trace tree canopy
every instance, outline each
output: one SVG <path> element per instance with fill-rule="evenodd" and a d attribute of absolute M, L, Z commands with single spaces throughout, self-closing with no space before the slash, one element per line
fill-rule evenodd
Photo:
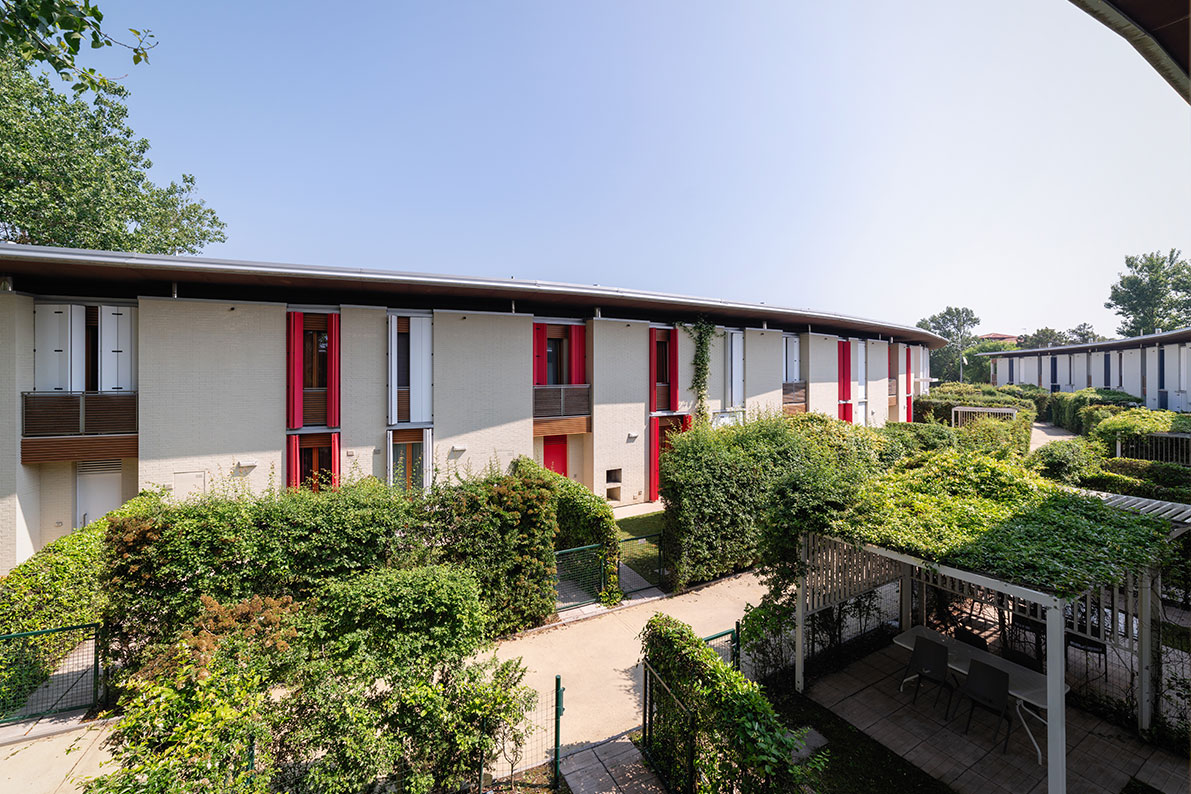
<path fill-rule="evenodd" d="M 1126 272 L 1119 274 L 1119 280 L 1110 288 L 1110 298 L 1104 305 L 1123 318 L 1116 331 L 1124 336 L 1136 336 L 1171 330 L 1191 324 L 1191 267 L 1178 249 L 1171 249 L 1165 256 L 1159 251 L 1125 258 Z"/>
<path fill-rule="evenodd" d="M 1068 344 L 1072 341 L 1068 333 L 1048 327 L 1042 327 L 1031 333 L 1025 334 L 1018 337 L 1018 348 L 1025 349 L 1042 348 Z"/>
<path fill-rule="evenodd" d="M 148 61 L 149 50 L 156 46 L 152 32 L 128 29 L 133 38 L 130 42 L 119 41 L 102 29 L 103 15 L 99 8 L 87 0 L 0 0 L 0 46 L 24 64 L 41 63 L 51 68 L 63 78 L 76 80 L 76 87 L 94 89 L 111 86 L 111 81 L 93 69 L 80 67 L 75 59 L 85 41 L 93 50 L 116 45 L 129 49 L 134 64 Z"/>
<path fill-rule="evenodd" d="M 149 180 L 148 140 L 137 137 L 126 122 L 128 111 L 124 103 L 128 92 L 118 86 L 100 87 L 93 95 L 75 91 L 71 97 L 55 91 L 46 75 L 33 75 L 18 59 L 0 57 L 0 240 L 39 245 L 170 254 L 198 254 L 206 244 L 225 241 L 224 224 L 203 201 L 194 197 L 195 178 L 187 174 L 163 187 Z"/>
<path fill-rule="evenodd" d="M 943 311 L 921 320 L 917 323 L 918 327 L 931 331 L 948 339 L 948 344 L 943 348 L 931 352 L 931 375 L 944 381 L 960 381 L 962 351 L 974 344 L 972 332 L 981 321 L 970 308 L 947 306 Z"/>
<path fill-rule="evenodd" d="M 974 383 L 989 383 L 991 379 L 991 366 L 993 359 L 989 357 L 978 356 L 982 353 L 993 352 L 1016 349 L 1017 345 L 1013 342 L 1008 340 L 982 340 L 977 342 L 963 351 L 966 361 L 964 368 L 964 377 L 967 382 Z"/>

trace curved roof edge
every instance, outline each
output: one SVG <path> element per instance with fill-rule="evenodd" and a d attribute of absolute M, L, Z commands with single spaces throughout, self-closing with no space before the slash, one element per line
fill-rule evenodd
<path fill-rule="evenodd" d="M 1139 52 L 1142 56 L 1176 91 L 1186 102 L 1191 103 L 1191 81 L 1187 59 L 1187 47 L 1186 30 L 1191 23 L 1188 19 L 1188 6 L 1175 0 L 1169 4 L 1169 8 L 1154 8 L 1164 4 L 1135 0 L 1069 0 L 1075 5 L 1118 34 Z M 1182 50 L 1181 57 L 1171 52 L 1171 47 Z M 1181 24 L 1183 34 L 1176 32 Z"/>
<path fill-rule="evenodd" d="M 192 279 L 210 283 L 239 284 L 280 284 L 325 289 L 364 288 L 370 290 L 465 296 L 481 296 L 598 306 L 605 312 L 621 307 L 643 310 L 706 312 L 721 316 L 734 316 L 795 326 L 817 325 L 882 335 L 939 349 L 947 344 L 946 339 L 925 329 L 835 313 L 597 285 L 581 285 L 540 280 L 506 279 L 354 268 L 260 262 L 204 257 L 172 256 L 0 243 L 0 274 L 51 276 L 57 271 L 64 277 L 132 281 Z"/>
<path fill-rule="evenodd" d="M 975 354 L 984 357 L 1018 357 L 1026 355 L 1042 355 L 1139 348 L 1141 347 L 1191 342 L 1191 326 L 1164 332 L 1127 338 L 1088 343 L 1057 345 L 1052 347 L 983 352 Z"/>

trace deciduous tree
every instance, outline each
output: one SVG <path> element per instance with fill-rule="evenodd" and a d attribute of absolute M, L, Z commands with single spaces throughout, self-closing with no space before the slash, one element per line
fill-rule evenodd
<path fill-rule="evenodd" d="M 1191 267 L 1178 249 L 1172 249 L 1165 255 L 1158 251 L 1125 258 L 1126 271 L 1110 289 L 1110 298 L 1104 306 L 1114 310 L 1123 320 L 1116 331 L 1124 336 L 1136 336 L 1171 330 L 1191 324 Z"/>
<path fill-rule="evenodd" d="M 1031 333 L 1018 336 L 1018 348 L 1025 349 L 1042 348 L 1070 344 L 1072 340 L 1067 333 L 1048 327 L 1042 327 Z"/>
<path fill-rule="evenodd" d="M 961 377 L 961 361 L 962 351 L 971 346 L 974 341 L 972 332 L 981 321 L 971 309 L 948 306 L 941 312 L 921 320 L 917 323 L 918 327 L 931 331 L 949 340 L 945 347 L 931 352 L 930 366 L 932 376 L 944 381 L 959 381 Z"/>
<path fill-rule="evenodd" d="M 195 177 L 183 174 L 180 181 L 161 186 L 149 180 L 148 140 L 137 137 L 127 124 L 126 91 L 118 86 L 98 89 L 93 95 L 77 91 L 70 97 L 55 91 L 46 75 L 33 75 L 18 59 L 0 57 L 0 240 L 40 245 L 172 254 L 199 253 L 206 244 L 225 241 L 224 225 L 215 212 L 193 196 Z"/>

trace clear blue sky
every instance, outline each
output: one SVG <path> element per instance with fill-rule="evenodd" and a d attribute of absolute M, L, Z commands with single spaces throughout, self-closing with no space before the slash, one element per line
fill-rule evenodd
<path fill-rule="evenodd" d="M 1045 324 L 1066 328 L 1086 320 L 1110 334 L 1116 321 L 1102 305 L 1126 254 L 1177 247 L 1191 256 L 1191 115 L 1186 104 L 1126 42 L 1064 0 L 799 2 L 573 1 L 499 2 L 163 2 L 105 0 L 106 28 L 152 28 L 160 42 L 149 65 L 133 67 L 121 52 L 85 53 L 87 62 L 126 79 L 133 128 L 151 141 L 156 181 L 195 173 L 200 193 L 228 224 L 228 242 L 206 253 L 235 258 L 600 283 L 815 308 L 910 323 L 949 304 L 971 306 L 983 320 L 982 330 L 1016 333 Z"/>

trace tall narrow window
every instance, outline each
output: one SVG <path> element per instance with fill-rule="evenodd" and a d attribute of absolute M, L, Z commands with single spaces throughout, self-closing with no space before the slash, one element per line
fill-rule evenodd
<path fill-rule="evenodd" d="M 546 367 L 547 385 L 561 385 L 566 383 L 566 369 L 564 365 L 565 346 L 563 338 L 547 338 L 546 343 Z"/>
<path fill-rule="evenodd" d="M 289 455 L 296 455 L 296 465 L 291 464 L 289 468 L 290 487 L 300 487 L 309 488 L 316 491 L 337 485 L 339 473 L 339 433 L 315 433 L 289 436 Z"/>
<path fill-rule="evenodd" d="M 669 340 L 664 340 L 660 339 L 655 342 L 656 348 L 655 382 L 659 384 L 668 384 L 670 380 L 669 365 Z"/>
<path fill-rule="evenodd" d="M 420 490 L 423 486 L 423 446 L 421 442 L 411 443 L 393 443 L 393 464 L 392 481 L 394 486 L 404 490 Z"/>
<path fill-rule="evenodd" d="M 325 330 L 304 330 L 304 370 L 303 387 L 309 389 L 325 389 L 327 385 L 326 369 L 327 365 L 327 334 Z"/>
<path fill-rule="evenodd" d="M 796 335 L 785 335 L 784 340 L 784 382 L 793 383 L 801 381 L 801 363 L 800 338 Z"/>
<path fill-rule="evenodd" d="M 389 315 L 389 403 L 388 420 L 390 425 L 405 423 L 429 423 L 432 419 L 431 392 L 432 347 L 431 340 L 432 322 L 429 316 Z"/>

